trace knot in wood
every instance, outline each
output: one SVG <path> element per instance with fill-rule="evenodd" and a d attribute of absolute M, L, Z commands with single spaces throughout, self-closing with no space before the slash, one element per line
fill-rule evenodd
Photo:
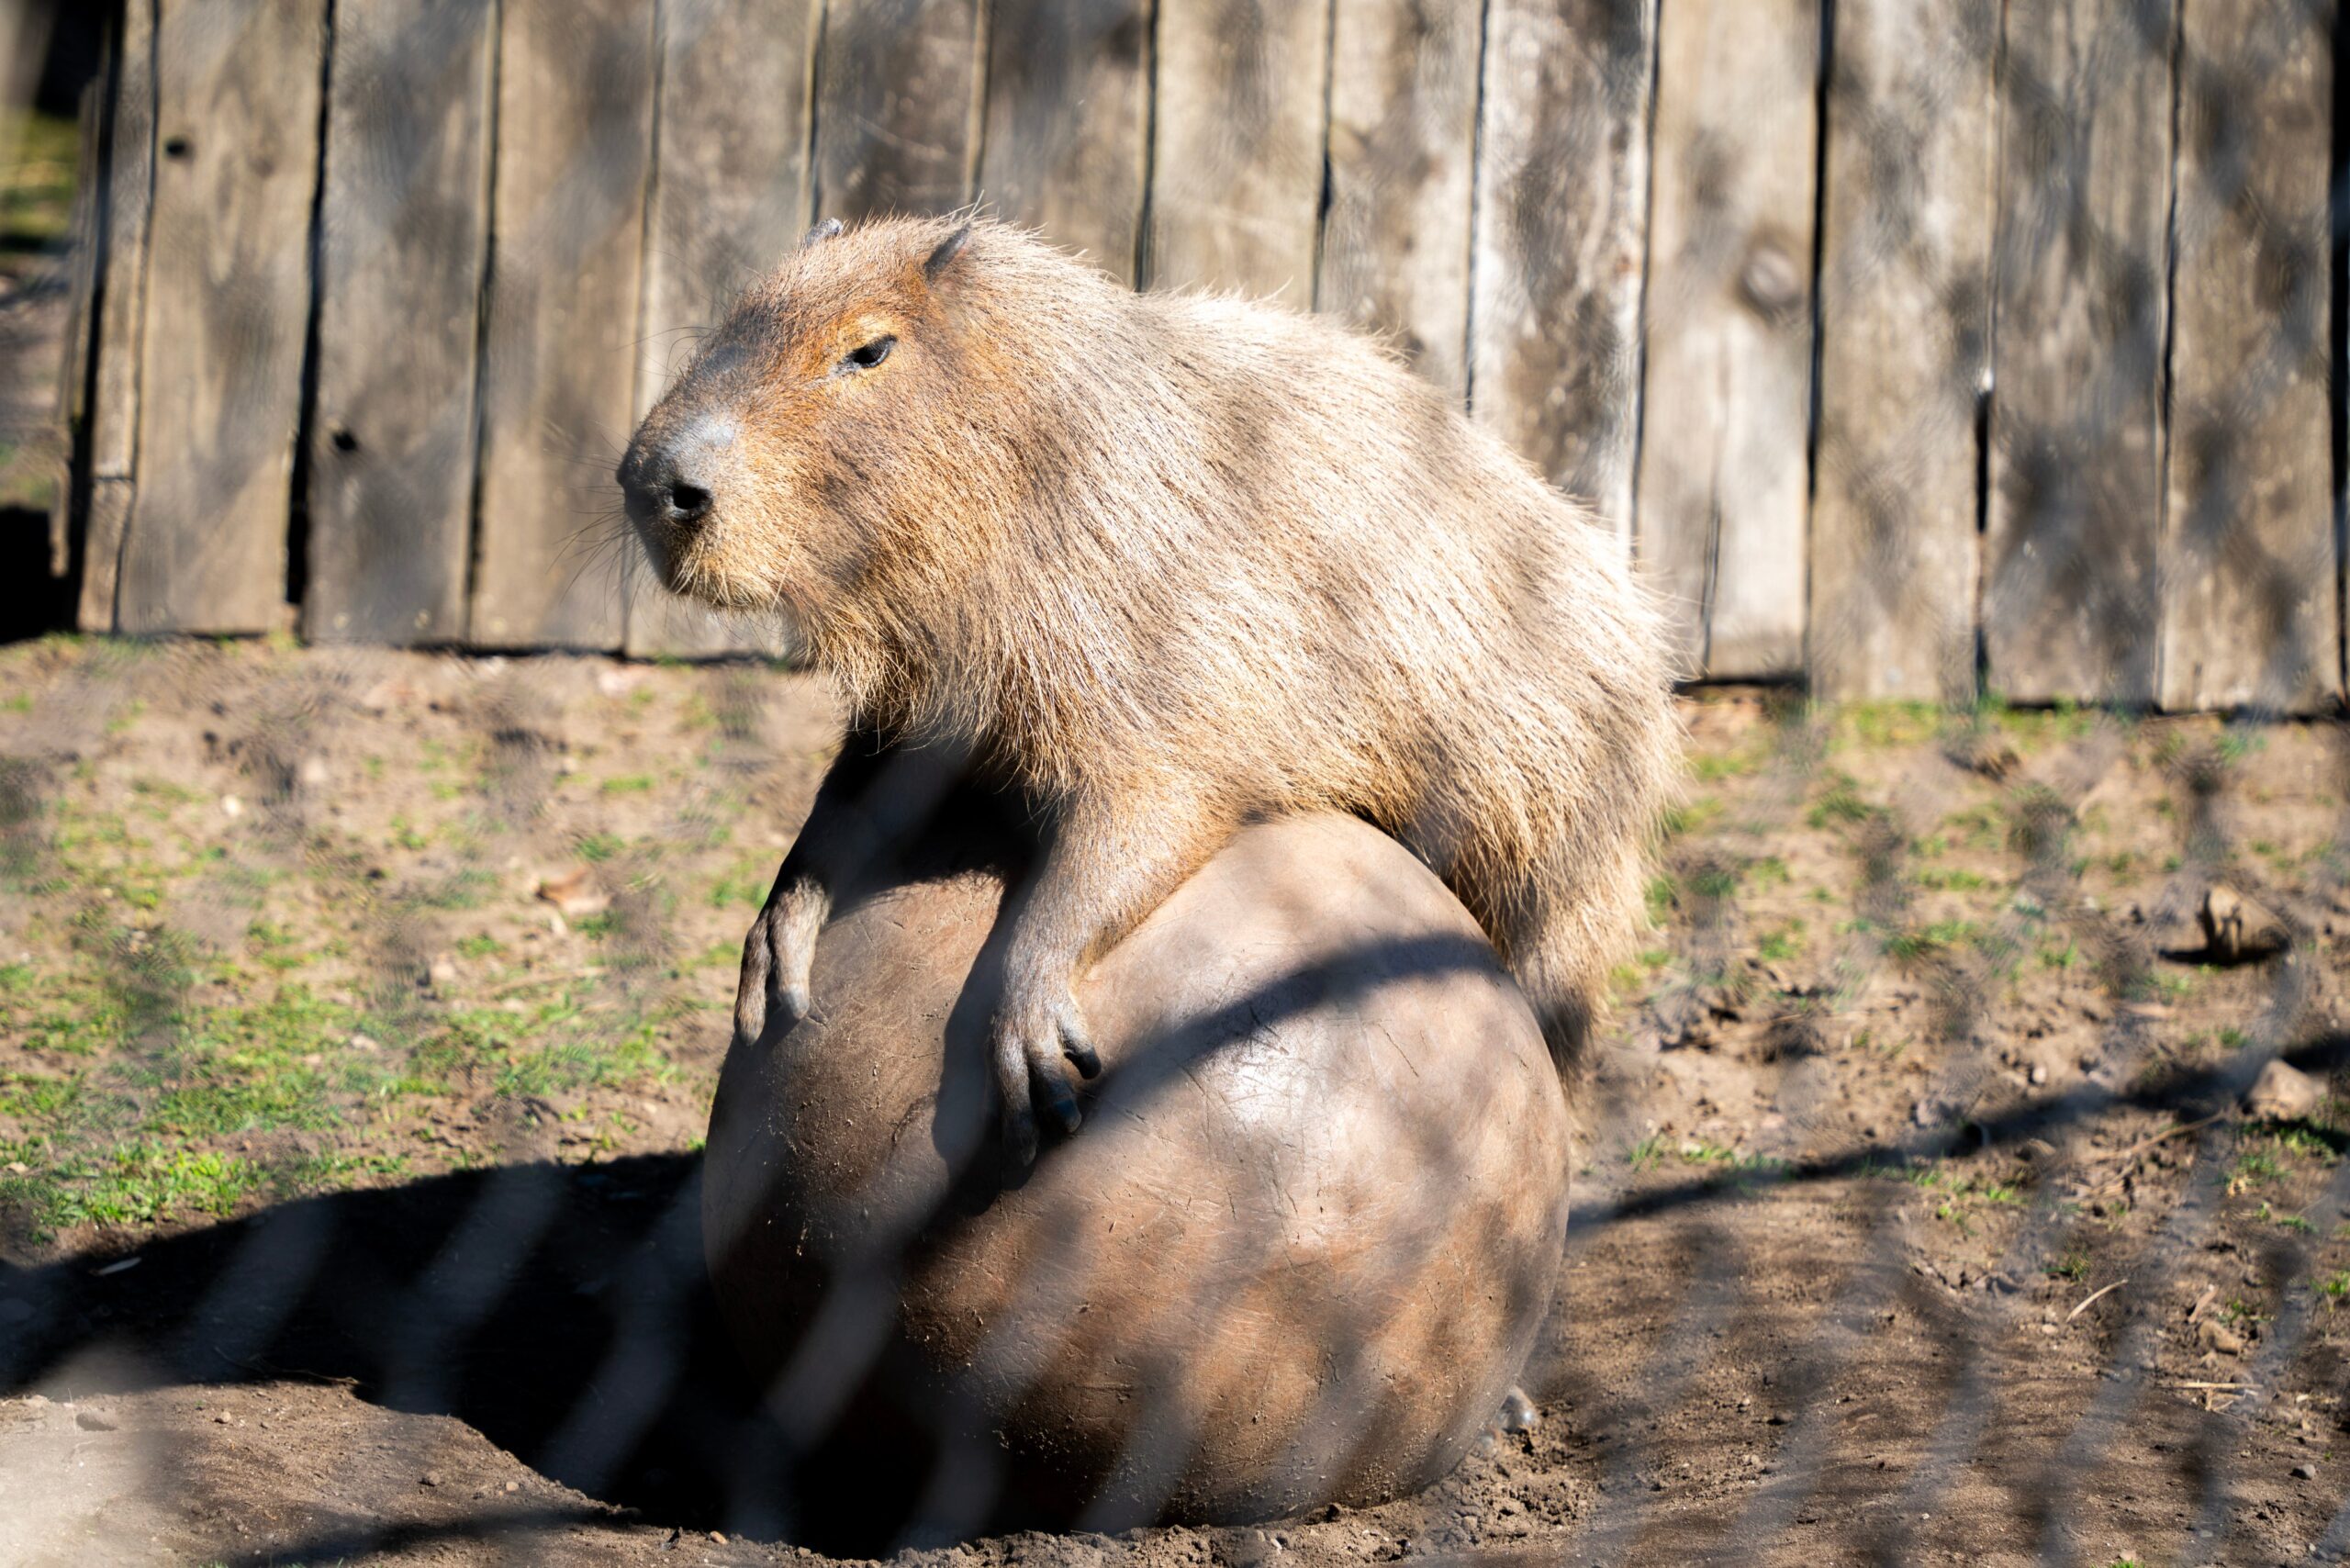
<path fill-rule="evenodd" d="M 1793 258 L 1775 242 L 1766 241 L 1755 244 L 1740 271 L 1740 286 L 1748 302 L 1765 318 L 1776 318 L 1790 312 L 1803 297 L 1803 278 Z"/>

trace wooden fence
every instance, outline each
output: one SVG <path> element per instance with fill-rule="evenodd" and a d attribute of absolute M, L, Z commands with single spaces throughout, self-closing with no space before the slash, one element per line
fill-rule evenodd
<path fill-rule="evenodd" d="M 681 346 L 815 218 L 990 204 L 1142 286 L 1241 287 L 1379 329 L 1564 487 L 1592 499 L 1673 598 L 1694 669 L 1723 679 L 1798 676 L 1832 696 L 2057 699 L 2311 711 L 2341 700 L 2343 608 L 2333 0 L 127 0 L 86 139 L 95 192 L 70 400 L 78 465 L 70 501 L 84 624 L 131 633 L 252 633 L 293 623 L 314 640 L 715 654 L 743 634 L 635 586 L 609 526 L 611 463 Z"/>

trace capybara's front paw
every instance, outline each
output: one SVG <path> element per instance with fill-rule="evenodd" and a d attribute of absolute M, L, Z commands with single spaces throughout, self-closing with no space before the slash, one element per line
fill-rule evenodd
<path fill-rule="evenodd" d="M 1082 1122 L 1080 1108 L 1063 1065 L 1065 1059 L 1088 1080 L 1099 1075 L 1101 1065 L 1073 997 L 1063 987 L 1044 994 L 1021 994 L 1017 987 L 996 1014 L 992 1031 L 993 1062 L 1002 1103 L 1004 1145 L 1007 1159 L 1017 1169 L 1033 1164 L 1038 1147 L 1036 1107 L 1039 1103 L 1064 1133 L 1074 1133 Z"/>
<path fill-rule="evenodd" d="M 734 1031 L 737 1041 L 757 1040 L 773 1019 L 787 1027 L 803 1018 L 811 1008 L 810 980 L 816 938 L 823 918 L 823 900 L 812 890 L 778 889 L 767 903 L 746 936 L 735 1009 Z"/>

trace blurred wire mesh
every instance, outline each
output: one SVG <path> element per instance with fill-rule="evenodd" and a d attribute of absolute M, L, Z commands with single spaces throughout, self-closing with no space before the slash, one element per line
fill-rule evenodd
<path fill-rule="evenodd" d="M 1579 1562 L 1652 1559 L 1661 1422 L 1763 1298 L 1762 1215 L 1864 1173 L 1929 1171 L 1948 1156 L 2034 1146 L 2037 1175 L 1994 1266 L 1937 1341 L 1948 1366 L 1914 1463 L 1878 1472 L 1845 1560 L 1913 1562 L 1965 1544 L 1946 1511 L 2020 1375 L 1998 1348 L 2104 1190 L 2110 1115 L 2156 1107 L 2190 1152 L 2118 1278 L 2160 1281 L 2210 1244 L 2255 1129 L 2232 1113 L 2279 1056 L 2337 1067 L 2350 817 L 2289 868 L 2258 859 L 2232 824 L 2259 778 L 2262 737 L 2340 725 L 2343 687 L 2344 119 L 2332 0 L 135 0 L 107 20 L 76 134 L 73 242 L 15 246 L 0 308 L 11 358 L 54 360 L 51 421 L 12 379 L 1 440 L 48 443 L 46 493 L 2 497 L 13 539 L 39 531 L 25 630 L 256 633 L 297 629 L 315 648 L 260 690 L 242 690 L 216 737 L 251 816 L 167 915 L 83 903 L 73 940 L 101 979 L 131 1091 L 106 1115 L 183 1080 L 199 956 L 243 938 L 261 883 L 298 871 L 352 913 L 369 1049 L 431 1049 L 445 1025 L 435 934 L 467 867 L 392 885 L 338 857 L 304 768 L 389 676 L 372 645 L 738 657 L 778 650 L 777 631 L 681 610 L 637 585 L 608 492 L 610 461 L 688 339 L 815 217 L 949 209 L 975 198 L 1143 286 L 1235 286 L 1385 331 L 1555 479 L 1592 502 L 1674 602 L 1691 677 L 1776 683 L 1733 811 L 1690 814 L 1660 850 L 1658 982 L 1619 1018 L 1587 1086 L 1570 1271 L 1659 1214 L 1691 1216 L 1652 1357 L 1628 1377 L 1552 1342 L 1528 1373 L 1604 1449 L 1592 1495 L 1535 1529 L 1464 1525 L 1471 1504 L 1438 1491 L 1417 1540 L 1445 1551 L 1503 1541 Z M 950 1537 L 995 1517 L 979 1457 L 946 1445 L 870 1538 L 809 1535 L 810 1495 L 846 1484 L 795 1471 L 794 1387 L 780 1412 L 732 1369 L 701 1285 L 698 1195 L 689 1159 L 646 1155 L 607 1176 L 618 1202 L 533 1142 L 549 1109 L 519 1082 L 468 1085 L 512 1129 L 496 1167 L 430 1193 L 297 1203 L 183 1257 L 129 1382 L 355 1377 L 372 1400 L 491 1428 L 556 1480 L 656 1522 L 869 1551 Z M 1804 1555 L 1801 1529 L 1850 1458 L 1837 1409 L 1896 1309 L 1908 1310 L 1919 1255 L 1902 1182 L 1858 1183 L 1857 1238 L 1833 1297 L 1774 1351 L 1774 1456 L 1709 1538 L 1715 1551 Z M 2237 1455 L 2294 1383 L 2334 1368 L 2318 1282 L 2350 1194 L 2345 1161 L 2257 1276 L 2266 1323 L 2239 1375 L 2207 1378 L 2182 1473 L 2195 1501 L 2161 1551 L 2182 1562 L 2238 1560 L 2249 1528 Z M 662 845 L 775 809 L 757 662 L 710 676 L 720 738 L 690 787 L 621 864 L 601 862 L 610 935 L 577 1028 L 618 1036 L 678 989 Z M 60 882 L 59 807 L 77 763 L 138 703 L 186 703 L 209 667 L 186 649 L 91 642 L 67 656 L 0 756 L 0 855 L 28 897 L 79 896 Z M 2026 1490 L 2023 1535 L 2050 1562 L 2104 1551 L 2078 1518 L 2116 1450 L 2136 1441 L 2157 1387 L 2167 1301 L 2123 1296 L 2056 1457 Z M 1753 1020 L 1769 1107 L 1726 1172 L 1651 1174 L 1659 1060 Z M 565 751 L 554 686 L 527 660 L 486 677 L 477 855 L 488 857 L 544 823 Z M 2276 948 L 2220 1066 L 2181 1070 L 2161 1034 L 2165 945 L 2196 934 L 2215 963 L 2245 898 Z M 2135 758 L 2153 757 L 2176 824 L 2176 853 L 2135 920 L 2104 905 L 2083 881 L 2088 799 Z M 1779 983 L 1742 900 L 1766 845 L 1822 826 L 1844 857 L 1832 929 L 1801 982 Z M 2079 952 L 2101 1025 L 2076 1081 L 2014 1092 L 2015 975 L 2054 944 Z M 1832 1114 L 1863 998 L 1923 991 L 1928 1075 L 1900 1127 L 1848 1128 Z M 0 1386 L 28 1386 L 108 1341 L 85 1267 L 11 1265 Z M 2003 893 L 1995 918 L 1953 940 L 1919 913 L 1926 846 L 1989 779 Z M 1865 800 L 1838 779 L 1839 700 L 1898 700 L 1930 743 Z M 0 79 L 28 102 L 49 13 L 0 11 Z M 489 1499 L 462 1533 L 525 1561 L 546 1518 Z M 2001 700 L 2070 715 L 2027 767 L 2008 749 Z M 297 1543 L 302 1560 L 402 1547 L 374 1525 Z M 1337 1383 L 1319 1441 L 1343 1448 L 1359 1408 Z M 2350 1510 L 2310 1535 L 2320 1561 L 2350 1552 Z M 2157 712 L 2228 715 L 2224 730 L 2160 730 Z M 2350 745 L 2315 800 L 2350 801 Z M 538 1383 L 498 1389 L 495 1361 L 528 1360 Z"/>

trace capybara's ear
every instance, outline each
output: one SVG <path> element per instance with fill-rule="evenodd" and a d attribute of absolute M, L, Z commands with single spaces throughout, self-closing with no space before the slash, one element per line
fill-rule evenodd
<path fill-rule="evenodd" d="M 836 218 L 828 218 L 820 221 L 808 230 L 801 242 L 801 248 L 807 248 L 819 242 L 837 237 L 844 232 L 845 226 L 842 220 Z"/>
<path fill-rule="evenodd" d="M 972 224 L 967 220 L 939 242 L 923 263 L 925 280 L 934 285 L 966 246 L 972 234 Z"/>

